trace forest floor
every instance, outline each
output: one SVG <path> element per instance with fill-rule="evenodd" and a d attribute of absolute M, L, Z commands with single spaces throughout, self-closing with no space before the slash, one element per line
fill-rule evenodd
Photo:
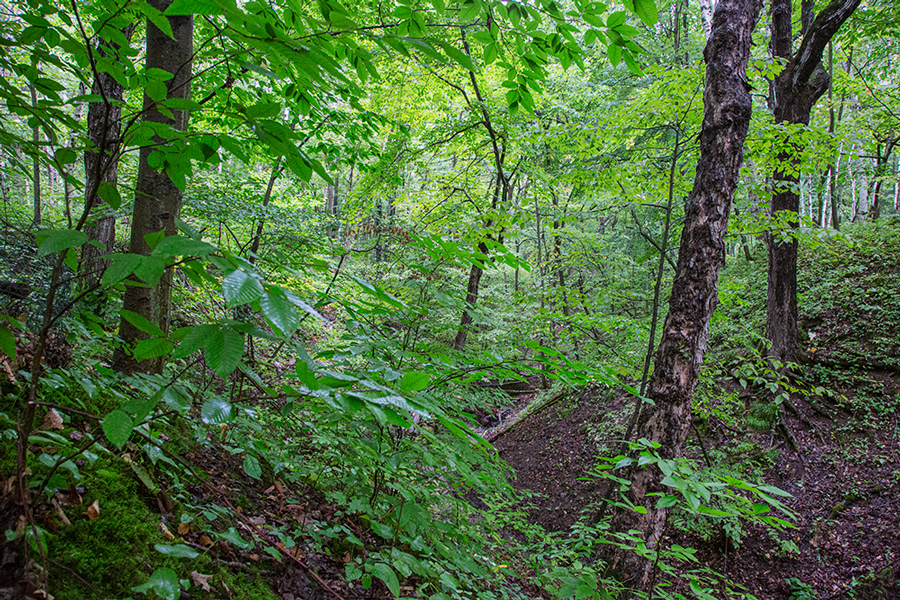
<path fill-rule="evenodd" d="M 705 429 L 704 446 L 737 449 L 750 438 L 761 455 L 775 456 L 773 463 L 759 473 L 763 481 L 793 494 L 785 503 L 796 514 L 795 527 L 777 536 L 763 530 L 745 530 L 737 547 L 719 531 L 680 532 L 672 541 L 697 548 L 700 561 L 747 588 L 760 600 L 867 598 L 900 598 L 900 431 L 897 427 L 897 411 L 868 423 L 837 406 L 817 406 L 796 394 L 782 417 L 784 425 L 769 432 L 736 431 L 721 424 Z M 611 441 L 623 430 L 632 410 L 626 399 L 598 387 L 565 394 L 499 434 L 486 434 L 516 474 L 515 487 L 535 493 L 530 518 L 550 530 L 567 531 L 582 509 L 598 499 L 604 487 L 587 476 L 595 466 L 596 456 L 611 455 Z M 897 373 L 881 371 L 867 374 L 883 384 L 882 394 L 896 403 L 900 397 Z M 697 435 L 687 442 L 698 459 L 703 455 Z"/>

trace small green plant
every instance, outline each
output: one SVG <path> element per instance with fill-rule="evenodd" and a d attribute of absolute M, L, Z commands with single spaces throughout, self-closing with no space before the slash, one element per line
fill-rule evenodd
<path fill-rule="evenodd" d="M 788 578 L 786 581 L 790 588 L 790 595 L 788 596 L 788 600 L 815 600 L 816 594 L 810 585 L 797 578 Z"/>

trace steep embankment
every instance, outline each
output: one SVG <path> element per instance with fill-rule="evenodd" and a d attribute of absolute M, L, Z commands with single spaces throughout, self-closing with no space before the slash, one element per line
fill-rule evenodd
<path fill-rule="evenodd" d="M 793 495 L 784 502 L 795 514 L 794 529 L 776 532 L 724 522 L 690 522 L 676 512 L 672 521 L 684 525 L 669 541 L 698 549 L 699 562 L 726 575 L 761 599 L 900 598 L 900 310 L 900 232 L 895 225 L 884 225 L 851 231 L 850 245 L 840 239 L 804 253 L 801 263 L 801 308 L 806 348 L 801 363 L 791 369 L 788 377 L 770 369 L 751 346 L 739 342 L 729 319 L 760 324 L 764 316 L 744 298 L 758 296 L 759 265 L 744 265 L 724 274 L 734 303 L 724 303 L 718 316 L 721 331 L 715 332 L 702 383 L 695 399 L 694 428 L 688 443 L 689 453 L 699 462 L 709 459 L 716 471 L 774 485 Z M 537 493 L 530 517 L 550 529 L 568 531 L 582 509 L 597 500 L 601 485 L 586 478 L 600 456 L 614 454 L 612 441 L 621 436 L 630 411 L 626 399 L 607 390 L 591 389 L 560 395 L 503 432 L 493 443 L 517 474 L 516 487 Z M 781 390 L 788 390 L 788 398 L 777 399 Z"/>

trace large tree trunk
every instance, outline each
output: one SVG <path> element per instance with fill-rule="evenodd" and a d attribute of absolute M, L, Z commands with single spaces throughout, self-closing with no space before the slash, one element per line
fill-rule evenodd
<path fill-rule="evenodd" d="M 707 346 L 709 322 L 717 303 L 718 274 L 726 256 L 724 240 L 751 115 L 751 101 L 746 74 L 751 45 L 751 36 L 761 8 L 761 0 L 719 0 L 714 14 L 711 33 L 704 54 L 707 63 L 703 123 L 700 139 L 700 155 L 692 192 L 686 200 L 685 220 L 668 312 L 647 393 L 655 404 L 641 412 L 635 436 L 660 443 L 659 453 L 664 458 L 673 458 L 681 454 L 691 419 L 691 401 Z M 663 536 L 668 513 L 666 509 L 655 508 L 655 498 L 647 495 L 661 490 L 662 473 L 657 468 L 646 468 L 633 473 L 629 499 L 637 505 L 646 505 L 646 514 L 621 511 L 614 516 L 613 531 L 626 532 L 633 529 L 642 531 L 648 549 L 657 550 Z M 652 587 L 653 563 L 631 552 L 618 550 L 612 564 L 633 585 L 646 591 Z"/>
<path fill-rule="evenodd" d="M 90 241 L 98 242 L 102 249 L 90 243 L 83 246 L 79 272 L 82 276 L 81 289 L 86 290 L 98 283 L 103 272 L 109 265 L 109 260 L 100 257 L 112 253 L 115 241 L 115 215 L 105 206 L 98 193 L 100 183 L 106 183 L 116 187 L 120 145 L 121 117 L 121 104 L 123 100 L 123 86 L 109 73 L 97 71 L 90 93 L 102 96 L 102 101 L 89 104 L 87 128 L 90 145 L 84 155 L 85 173 L 85 202 L 92 216 L 84 230 Z M 96 51 L 100 57 L 117 57 L 120 50 L 118 45 L 101 39 Z M 130 40 L 135 28 L 131 25 L 123 30 L 126 39 Z"/>
<path fill-rule="evenodd" d="M 776 122 L 808 125 L 812 108 L 829 86 L 831 77 L 822 65 L 823 52 L 834 35 L 859 4 L 861 0 L 835 0 L 823 10 L 811 24 L 807 26 L 798 52 L 794 56 L 792 48 L 792 15 L 791 0 L 771 0 L 772 37 L 770 45 L 773 56 L 787 61 L 787 65 L 776 79 L 774 86 L 774 114 Z M 794 360 L 798 351 L 797 264 L 798 243 L 795 237 L 770 236 L 767 305 L 767 337 L 771 343 L 770 356 L 783 362 Z M 771 203 L 771 215 L 781 214 L 797 219 L 800 198 L 795 191 L 798 181 L 795 168 L 789 167 L 774 172 L 775 191 Z M 788 151 L 778 157 L 786 165 L 793 160 L 793 152 Z"/>
<path fill-rule="evenodd" d="M 129 252 L 136 254 L 149 255 L 151 250 L 145 239 L 146 235 L 161 232 L 168 236 L 178 233 L 175 221 L 181 209 L 182 191 L 174 183 L 165 169 L 158 171 L 149 165 L 148 159 L 154 148 L 146 146 L 141 150 L 133 213 Z M 167 98 L 189 98 L 192 69 L 193 37 L 193 17 L 189 15 L 167 17 L 173 32 L 172 39 L 147 20 L 146 69 L 161 69 L 170 73 L 174 76 L 165 83 L 168 89 Z M 164 332 L 168 331 L 173 272 L 169 267 L 155 286 L 127 285 L 123 301 L 123 309 L 137 313 L 160 327 Z M 160 372 L 164 363 L 162 359 L 136 361 L 131 353 L 135 341 L 148 337 L 123 317 L 120 323 L 119 335 L 123 344 L 114 357 L 114 369 L 123 372 Z M 151 122 L 165 124 L 181 131 L 186 130 L 189 114 L 185 111 L 172 111 L 174 118 L 162 114 L 153 100 L 145 94 L 143 107 L 144 119 Z M 163 12 L 171 4 L 171 0 L 150 0 L 151 7 Z M 154 138 L 157 144 L 164 144 L 165 140 Z"/>

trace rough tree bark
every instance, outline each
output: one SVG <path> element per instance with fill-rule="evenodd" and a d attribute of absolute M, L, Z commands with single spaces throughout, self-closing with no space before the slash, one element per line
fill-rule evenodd
<path fill-rule="evenodd" d="M 145 147 L 141 150 L 133 213 L 129 253 L 147 255 L 151 252 L 144 236 L 162 231 L 167 236 L 177 234 L 175 220 L 181 209 L 182 191 L 171 180 L 165 168 L 159 171 L 150 166 L 148 159 L 154 148 Z M 174 75 L 166 82 L 168 98 L 189 98 L 192 69 L 193 37 L 193 17 L 189 15 L 167 16 L 173 32 L 172 39 L 147 20 L 146 69 L 161 69 Z M 138 314 L 158 325 L 164 332 L 168 332 L 173 272 L 171 268 L 165 270 L 156 286 L 126 285 L 122 308 Z M 123 317 L 120 322 L 119 335 L 124 345 L 114 354 L 113 368 L 121 372 L 161 372 L 163 359 L 137 361 L 132 355 L 133 344 L 147 336 Z M 161 113 L 152 99 L 145 94 L 143 108 L 144 120 L 167 125 L 181 131 L 186 129 L 189 115 L 187 111 L 172 111 L 173 118 Z M 171 4 L 171 0 L 150 0 L 150 5 L 163 12 Z M 154 138 L 157 144 L 165 144 L 165 140 Z"/>
<path fill-rule="evenodd" d="M 110 73 L 97 71 L 93 81 L 91 93 L 100 95 L 103 100 L 89 104 L 87 126 L 90 145 L 84 154 L 85 176 L 85 201 L 93 217 L 84 228 L 89 240 L 98 242 L 102 249 L 90 243 L 83 246 L 79 272 L 82 276 L 81 289 L 86 291 L 98 283 L 103 272 L 109 265 L 109 260 L 99 258 L 112 253 L 115 242 L 115 215 L 109 212 L 98 194 L 99 185 L 104 182 L 116 187 L 120 144 L 121 120 L 121 107 L 123 99 L 123 87 Z M 121 48 L 117 44 L 101 39 L 96 51 L 100 57 L 117 57 Z M 122 31 L 129 42 L 135 28 L 133 24 Z"/>
<path fill-rule="evenodd" d="M 785 60 L 787 65 L 774 82 L 774 114 L 776 122 L 808 125 L 812 108 L 829 87 L 830 76 L 822 64 L 824 50 L 840 27 L 859 5 L 861 0 L 834 0 L 807 26 L 797 53 L 793 55 L 792 42 L 792 13 L 791 0 L 771 0 L 772 33 L 770 46 L 773 57 Z M 795 360 L 799 346 L 797 294 L 797 240 L 792 237 L 786 240 L 780 237 L 770 236 L 768 247 L 769 261 L 767 299 L 767 337 L 771 343 L 770 356 L 783 362 Z M 789 167 L 774 172 L 775 191 L 770 206 L 772 215 L 782 214 L 796 218 L 799 209 L 798 178 L 795 168 Z M 790 164 L 793 153 L 789 151 L 778 156 L 781 164 Z M 807 14 L 805 22 L 811 17 L 811 7 L 804 3 Z"/>
<path fill-rule="evenodd" d="M 685 219 L 668 311 L 647 392 L 655 405 L 641 412 L 635 436 L 660 443 L 659 452 L 664 459 L 679 456 L 690 425 L 691 401 L 707 346 L 710 319 L 717 302 L 718 275 L 725 258 L 725 236 L 751 114 L 751 101 L 746 74 L 751 49 L 751 36 L 761 10 L 761 0 L 719 0 L 714 13 L 711 33 L 703 55 L 707 65 L 699 159 L 692 191 L 686 200 Z M 635 529 L 643 532 L 648 549 L 657 549 L 664 533 L 668 510 L 655 507 L 648 493 L 660 491 L 662 474 L 656 467 L 633 472 L 629 500 L 638 505 L 649 505 L 645 514 L 621 510 L 614 515 L 613 531 L 625 532 Z M 611 558 L 613 568 L 622 573 L 630 585 L 646 590 L 652 587 L 653 563 L 630 551 L 618 549 Z"/>

